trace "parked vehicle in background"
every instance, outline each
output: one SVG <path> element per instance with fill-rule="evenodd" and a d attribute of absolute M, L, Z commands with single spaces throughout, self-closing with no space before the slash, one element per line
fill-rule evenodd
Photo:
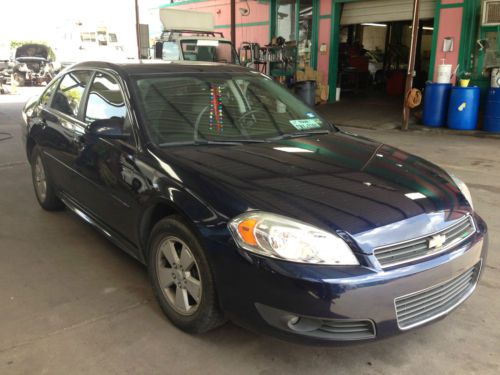
<path fill-rule="evenodd" d="M 88 60 L 111 61 L 121 61 L 127 59 L 128 57 L 117 33 L 111 30 L 106 26 L 99 26 L 92 24 L 82 24 L 80 21 L 72 24 L 66 24 L 64 30 L 61 30 L 60 38 L 56 40 L 55 44 L 58 58 L 64 68 L 76 63 Z"/>
<path fill-rule="evenodd" d="M 60 65 L 55 60 L 55 55 L 51 48 L 42 44 L 24 44 L 16 49 L 13 66 L 12 67 L 12 80 L 16 82 L 18 86 L 29 85 L 39 85 L 50 82 L 60 69 Z"/>
<path fill-rule="evenodd" d="M 0 94 L 4 93 L 4 89 L 3 85 L 7 82 L 8 77 L 10 76 L 9 71 L 10 51 L 10 47 L 9 43 L 4 41 L 0 41 Z"/>
<path fill-rule="evenodd" d="M 164 29 L 159 40 L 155 43 L 154 54 L 154 58 L 172 61 L 184 60 L 189 61 L 195 61 L 218 62 L 236 64 L 240 63 L 238 55 L 234 46 L 230 40 L 224 38 L 223 33 L 215 31 L 214 24 L 213 15 L 209 13 L 172 9 L 160 9 L 160 16 Z"/>
<path fill-rule="evenodd" d="M 10 55 L 10 45 L 9 43 L 4 41 L 0 41 L 0 72 L 9 67 Z"/>

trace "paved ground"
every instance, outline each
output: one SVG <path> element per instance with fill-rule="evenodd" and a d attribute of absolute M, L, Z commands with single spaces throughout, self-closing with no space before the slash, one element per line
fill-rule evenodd
<path fill-rule="evenodd" d="M 322 104 L 317 109 L 327 117 L 333 117 L 336 124 L 344 126 L 348 125 L 356 127 L 381 129 L 390 130 L 401 126 L 403 105 L 402 100 L 402 96 L 387 96 L 384 92 L 372 90 L 368 90 L 364 92 L 362 91 L 355 93 L 347 93 L 343 94 L 340 101 L 333 104 Z M 411 124 L 417 123 L 415 119 L 412 115 Z"/>
<path fill-rule="evenodd" d="M 21 104 L 35 89 L 26 89 L 19 96 L 0 96 L 0 132 L 10 132 L 14 138 L 0 143 L 0 374 L 241 374 L 500 374 L 500 257 L 499 253 L 500 239 L 496 234 L 500 229 L 500 140 L 457 136 L 434 135 L 418 132 L 354 130 L 363 134 L 406 149 L 436 162 L 464 178 L 472 189 L 477 209 L 489 223 L 491 238 L 491 250 L 484 276 L 475 294 L 449 317 L 435 324 L 383 342 L 340 348 L 304 347 L 253 334 L 230 324 L 212 333 L 197 337 L 189 336 L 175 329 L 162 315 L 153 298 L 143 267 L 109 243 L 90 227 L 68 212 L 46 213 L 36 204 L 31 184 L 29 169 L 21 149 L 19 128 Z"/>

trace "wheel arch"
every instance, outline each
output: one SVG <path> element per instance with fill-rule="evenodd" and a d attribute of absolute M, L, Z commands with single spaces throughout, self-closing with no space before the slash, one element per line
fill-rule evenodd
<path fill-rule="evenodd" d="M 28 136 L 26 140 L 26 154 L 29 162 L 31 162 L 31 158 L 33 150 L 36 145 L 36 142 L 32 136 Z"/>
<path fill-rule="evenodd" d="M 141 254 L 145 262 L 147 262 L 149 250 L 148 247 L 150 234 L 155 225 L 161 220 L 167 217 L 175 215 L 180 216 L 185 224 L 189 226 L 190 229 L 192 229 L 200 243 L 203 243 L 199 230 L 190 217 L 180 208 L 172 202 L 165 199 L 162 199 L 155 202 L 145 209 L 141 217 L 139 228 L 139 237 L 141 252 Z"/>

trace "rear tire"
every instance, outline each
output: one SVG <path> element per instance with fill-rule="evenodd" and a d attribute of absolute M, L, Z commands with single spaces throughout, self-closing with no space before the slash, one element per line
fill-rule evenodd
<path fill-rule="evenodd" d="M 41 207 L 46 210 L 51 211 L 59 210 L 65 207 L 56 195 L 55 188 L 49 175 L 47 172 L 46 166 L 43 160 L 41 149 L 36 145 L 31 152 L 31 161 L 32 179 L 36 197 Z"/>
<path fill-rule="evenodd" d="M 149 242 L 149 248 L 148 271 L 153 290 L 160 306 L 167 317 L 176 326 L 187 333 L 204 333 L 224 324 L 226 320 L 218 305 L 214 282 L 210 267 L 203 249 L 192 230 L 183 222 L 181 217 L 176 215 L 167 217 L 159 221 L 152 230 Z"/>

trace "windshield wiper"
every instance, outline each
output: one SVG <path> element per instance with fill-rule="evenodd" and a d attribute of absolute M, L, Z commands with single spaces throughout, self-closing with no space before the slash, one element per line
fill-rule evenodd
<path fill-rule="evenodd" d="M 288 133 L 283 134 L 279 136 L 267 139 L 270 141 L 275 141 L 279 140 L 297 138 L 318 135 L 330 134 L 332 132 L 329 130 L 314 130 L 310 131 L 303 131 Z"/>

